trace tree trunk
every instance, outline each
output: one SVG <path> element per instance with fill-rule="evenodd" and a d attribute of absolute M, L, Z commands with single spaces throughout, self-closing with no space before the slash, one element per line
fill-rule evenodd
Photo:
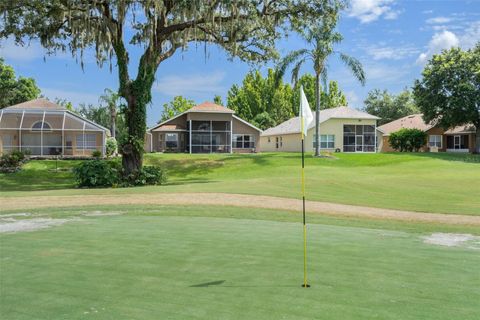
<path fill-rule="evenodd" d="M 319 133 L 320 119 L 320 77 L 319 73 L 316 73 L 315 90 L 316 109 L 315 122 L 315 156 L 320 156 L 320 137 Z"/>
<path fill-rule="evenodd" d="M 475 153 L 480 154 L 480 123 L 476 125 L 476 140 Z"/>
<path fill-rule="evenodd" d="M 122 141 L 121 151 L 122 155 L 122 166 L 126 175 L 133 174 L 141 170 L 143 164 L 144 142 L 146 131 L 146 106 L 149 100 L 149 90 L 151 89 L 146 86 L 139 85 L 136 83 L 132 83 L 129 94 L 126 99 L 127 100 L 128 108 L 125 117 L 128 133 L 127 141 Z"/>
<path fill-rule="evenodd" d="M 111 126 L 110 130 L 111 132 L 111 136 L 112 138 L 116 138 L 116 115 L 115 113 L 111 113 Z"/>

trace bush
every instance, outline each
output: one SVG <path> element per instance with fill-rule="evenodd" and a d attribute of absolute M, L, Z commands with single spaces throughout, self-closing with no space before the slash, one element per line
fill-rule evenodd
<path fill-rule="evenodd" d="M 424 146 L 426 143 L 427 138 L 427 134 L 423 131 L 418 129 L 411 129 L 403 128 L 398 131 L 391 133 L 389 137 L 389 142 L 393 149 L 402 152 L 418 152 L 420 148 Z"/>
<path fill-rule="evenodd" d="M 117 149 L 117 142 L 115 138 L 111 137 L 106 140 L 106 156 L 109 157 L 113 156 L 116 153 Z"/>
<path fill-rule="evenodd" d="M 92 157 L 97 158 L 101 158 L 102 156 L 102 155 L 101 151 L 98 150 L 94 150 L 92 153 Z"/>
<path fill-rule="evenodd" d="M 92 188 L 97 187 L 111 187 L 120 186 L 124 187 L 150 185 L 159 185 L 163 184 L 167 181 L 166 172 L 162 168 L 153 166 L 144 166 L 141 171 L 128 175 L 124 175 L 119 161 L 95 160 L 89 160 L 83 162 L 78 166 L 74 168 L 74 173 L 77 184 L 80 187 L 88 187 Z"/>
<path fill-rule="evenodd" d="M 167 180 L 167 178 L 165 170 L 159 167 L 153 166 L 144 166 L 139 172 L 133 173 L 124 177 L 123 182 L 124 186 L 132 186 L 153 185 L 159 185 L 164 184 Z"/>
<path fill-rule="evenodd" d="M 108 161 L 102 160 L 88 160 L 83 162 L 79 165 L 73 170 L 78 187 L 111 187 L 119 184 L 120 180 L 119 178 L 120 174 L 119 170 L 116 168 L 114 163 Z"/>
<path fill-rule="evenodd" d="M 11 153 L 5 154 L 0 157 L 0 172 L 6 173 L 10 173 L 15 172 L 20 170 L 22 164 L 28 160 L 27 156 L 22 152 L 20 151 L 12 151 Z"/>

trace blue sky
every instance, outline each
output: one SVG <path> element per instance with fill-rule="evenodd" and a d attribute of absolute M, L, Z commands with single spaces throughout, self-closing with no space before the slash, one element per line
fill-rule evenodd
<path fill-rule="evenodd" d="M 356 57 L 363 63 L 367 78 L 365 87 L 361 86 L 334 56 L 329 62 L 330 66 L 329 80 L 338 80 L 341 89 L 346 93 L 350 107 L 362 108 L 364 99 L 369 91 L 374 88 L 387 89 L 394 93 L 412 85 L 414 79 L 419 78 L 424 64 L 432 54 L 453 46 L 459 46 L 466 49 L 471 47 L 480 40 L 480 0 L 444 0 L 438 1 L 402 0 L 353 0 L 349 10 L 343 13 L 338 28 L 345 38 L 338 50 Z M 214 95 L 219 94 L 226 100 L 227 91 L 234 83 L 240 83 L 252 66 L 237 60 L 230 61 L 227 56 L 220 48 L 208 47 L 206 56 L 203 44 L 190 46 L 186 52 L 179 51 L 171 58 L 160 65 L 153 91 L 153 103 L 148 109 L 148 126 L 156 123 L 160 116 L 163 104 L 169 101 L 176 95 L 182 95 L 199 103 L 208 100 L 212 100 Z M 68 54 L 60 54 L 44 58 L 44 51 L 36 42 L 27 47 L 16 47 L 9 40 L 0 42 L 0 56 L 4 57 L 7 63 L 14 67 L 18 75 L 35 78 L 44 95 L 52 99 L 56 97 L 72 101 L 75 106 L 82 102 L 97 104 L 99 96 L 105 88 L 117 88 L 118 84 L 116 69 L 111 72 L 107 66 L 100 70 L 95 64 L 92 56 L 87 55 L 84 71 Z M 278 47 L 282 55 L 307 45 L 302 40 L 294 36 L 279 42 Z M 138 60 L 139 49 L 131 54 L 131 60 Z M 274 64 L 268 64 L 260 68 L 264 74 L 267 68 Z M 302 72 L 311 72 L 310 66 L 306 65 Z"/>

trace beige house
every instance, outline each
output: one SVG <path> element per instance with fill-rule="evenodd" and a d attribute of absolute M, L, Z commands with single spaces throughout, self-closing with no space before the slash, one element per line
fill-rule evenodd
<path fill-rule="evenodd" d="M 176 152 L 199 153 L 248 153 L 257 151 L 259 139 L 262 130 L 234 115 L 234 111 L 225 107 L 209 102 L 204 102 L 178 115 L 160 123 L 154 127 L 148 130 L 145 146 L 146 152 Z"/>
<path fill-rule="evenodd" d="M 472 125 L 465 125 L 446 130 L 434 124 L 425 123 L 421 114 L 414 114 L 396 120 L 383 125 L 379 127 L 379 135 L 381 136 L 379 148 L 382 152 L 389 152 L 396 151 L 390 146 L 389 139 L 390 134 L 403 128 L 414 129 L 418 129 L 424 131 L 427 135 L 427 143 L 422 149 L 422 151 L 445 152 L 468 152 L 472 153 L 475 152 L 476 144 L 476 128 Z"/>
<path fill-rule="evenodd" d="M 28 150 L 32 156 L 50 157 L 55 156 L 74 157 L 91 156 L 93 151 L 98 150 L 105 154 L 105 140 L 109 130 L 45 99 L 37 99 L 11 106 L 0 110 L 0 155 L 15 150 L 24 151 Z"/>
<path fill-rule="evenodd" d="M 341 152 L 376 152 L 377 130 L 377 117 L 361 111 L 347 107 L 338 107 L 320 111 L 320 148 L 322 151 Z M 280 151 L 289 152 L 300 152 L 301 148 L 300 117 L 295 117 L 286 121 L 275 127 L 265 130 L 260 137 L 261 152 L 276 152 Z M 305 142 L 305 151 L 309 152 L 314 150 L 315 121 L 313 121 L 308 128 L 308 133 Z"/>

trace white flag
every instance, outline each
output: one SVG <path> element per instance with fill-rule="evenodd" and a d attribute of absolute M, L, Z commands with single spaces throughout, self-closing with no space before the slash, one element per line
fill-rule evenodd
<path fill-rule="evenodd" d="M 307 132 L 310 124 L 312 123 L 313 119 L 313 115 L 307 99 L 306 97 L 302 86 L 300 90 L 301 90 L 300 112 L 299 116 L 301 121 L 301 130 L 304 136 L 307 136 Z"/>

